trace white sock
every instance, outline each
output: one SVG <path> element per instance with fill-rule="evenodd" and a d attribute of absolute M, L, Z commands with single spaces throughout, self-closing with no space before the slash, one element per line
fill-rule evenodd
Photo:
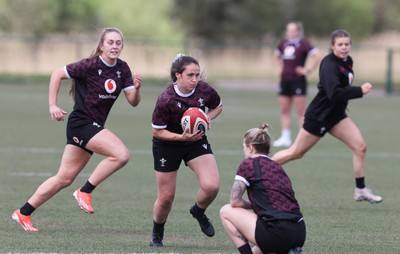
<path fill-rule="evenodd" d="M 291 139 L 291 130 L 289 129 L 284 129 L 283 131 L 282 129 L 281 136 L 282 137 L 287 139 Z"/>

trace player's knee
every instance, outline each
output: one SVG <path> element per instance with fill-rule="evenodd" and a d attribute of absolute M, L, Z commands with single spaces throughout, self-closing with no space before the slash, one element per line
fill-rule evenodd
<path fill-rule="evenodd" d="M 214 197 L 215 196 L 218 194 L 219 190 L 219 184 L 214 186 L 213 186 L 210 191 Z"/>
<path fill-rule="evenodd" d="M 131 156 L 130 151 L 126 148 L 124 149 L 116 155 L 116 159 L 118 162 L 118 163 L 121 167 L 125 165 L 129 162 Z"/>
<path fill-rule="evenodd" d="M 232 209 L 232 206 L 229 204 L 227 204 L 222 207 L 221 208 L 219 211 L 219 216 L 222 217 L 220 218 L 225 217 L 225 215 L 229 213 Z"/>
<path fill-rule="evenodd" d="M 67 187 L 71 185 L 73 183 L 73 179 L 65 179 L 64 184 L 63 182 L 63 187 Z"/>
<path fill-rule="evenodd" d="M 169 209 L 172 205 L 175 195 L 172 193 L 164 193 L 163 195 L 158 197 L 158 202 L 159 206 L 163 208 L 164 209 Z"/>
<path fill-rule="evenodd" d="M 228 204 L 224 205 L 223 207 L 221 207 L 220 211 L 219 215 L 220 213 L 220 217 L 221 219 L 226 217 L 226 213 L 227 215 L 231 209 L 232 208 L 230 204 Z"/>
<path fill-rule="evenodd" d="M 59 176 L 55 176 L 55 178 L 59 187 L 64 188 L 68 187 L 69 186 L 73 183 L 74 179 L 68 178 L 64 178 Z"/>
<path fill-rule="evenodd" d="M 209 196 L 216 196 L 218 194 L 219 190 L 219 182 L 208 182 L 210 183 L 202 184 L 202 188 L 204 191 L 204 192 L 208 193 Z"/>
<path fill-rule="evenodd" d="M 359 143 L 355 150 L 356 153 L 360 154 L 365 155 L 367 150 L 367 144 L 365 142 L 361 142 L 360 145 Z"/>

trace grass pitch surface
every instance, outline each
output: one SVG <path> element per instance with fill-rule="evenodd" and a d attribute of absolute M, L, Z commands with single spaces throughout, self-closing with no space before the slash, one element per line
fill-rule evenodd
<path fill-rule="evenodd" d="M 152 207 L 157 194 L 151 152 L 151 114 L 157 97 L 164 87 L 160 85 L 143 83 L 142 104 L 137 108 L 130 107 L 122 94 L 112 110 L 106 126 L 117 134 L 132 151 L 132 159 L 126 166 L 99 186 L 93 194 L 94 215 L 86 214 L 80 210 L 72 196 L 73 191 L 84 183 L 95 166 L 102 158 L 96 154 L 73 184 L 59 193 L 35 212 L 31 217 L 35 226 L 40 229 L 40 233 L 25 233 L 20 226 L 11 221 L 11 213 L 24 203 L 42 182 L 57 171 L 65 142 L 65 122 L 52 122 L 48 113 L 48 83 L 33 84 L 1 84 L 0 103 L 1 124 L 0 159 L 0 252 L 95 253 L 238 253 L 224 231 L 218 216 L 219 208 L 229 200 L 229 193 L 235 172 L 243 157 L 241 144 L 244 132 L 249 128 L 256 127 L 263 121 L 272 124 L 272 134 L 276 139 L 279 135 L 279 112 L 276 93 L 266 90 L 246 90 L 246 82 L 240 90 L 215 86 L 220 93 L 225 108 L 221 116 L 214 121 L 208 135 L 219 166 L 221 181 L 220 194 L 206 212 L 216 228 L 216 234 L 212 239 L 203 235 L 197 223 L 188 212 L 194 202 L 198 186 L 193 173 L 182 164 L 178 176 L 178 184 L 175 202 L 165 228 L 164 248 L 156 249 L 148 247 L 152 226 Z M 307 225 L 307 239 L 304 249 L 306 253 L 398 253 L 399 232 L 400 224 L 399 216 L 400 206 L 397 190 L 400 173 L 399 166 L 400 156 L 399 113 L 400 101 L 398 97 L 388 97 L 372 94 L 362 99 L 350 102 L 348 113 L 360 128 L 368 145 L 366 182 L 378 194 L 383 196 L 384 200 L 381 204 L 358 203 L 353 200 L 354 181 L 351 150 L 327 134 L 303 159 L 288 163 L 285 168 L 290 176 Z M 72 106 L 68 93 L 68 83 L 64 83 L 60 92 L 59 105 L 70 113 Z M 293 123 L 297 119 L 293 113 Z"/>

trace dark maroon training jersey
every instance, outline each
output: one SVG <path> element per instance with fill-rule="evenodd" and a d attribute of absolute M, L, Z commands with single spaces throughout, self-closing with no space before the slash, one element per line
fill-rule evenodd
<path fill-rule="evenodd" d="M 173 84 L 167 87 L 158 97 L 152 117 L 152 127 L 156 129 L 166 129 L 169 131 L 180 134 L 183 133 L 181 125 L 181 117 L 186 110 L 191 107 L 199 107 L 205 112 L 207 112 L 205 108 L 214 109 L 222 105 L 220 97 L 215 89 L 205 82 L 199 81 L 195 89 L 188 94 L 184 94 L 178 90 L 177 86 Z"/>
<path fill-rule="evenodd" d="M 299 75 L 295 72 L 295 68 L 299 66 L 304 66 L 307 56 L 310 56 L 316 53 L 319 50 L 313 46 L 309 41 L 303 38 L 298 38 L 291 40 L 285 40 L 281 41 L 275 51 L 276 55 L 282 58 L 283 62 L 283 69 L 281 75 L 282 81 L 301 81 L 305 79 L 305 77 Z"/>
<path fill-rule="evenodd" d="M 67 77 L 75 80 L 75 101 L 74 110 L 71 114 L 78 114 L 87 118 L 101 125 L 104 125 L 112 106 L 118 97 L 122 89 L 127 90 L 134 88 L 133 80 L 131 71 L 127 63 L 119 59 L 115 65 L 111 66 L 102 60 L 101 57 L 96 57 L 79 60 L 78 62 L 66 65 L 64 69 Z"/>
<path fill-rule="evenodd" d="M 296 220 L 300 219 L 302 215 L 292 187 L 291 181 L 279 163 L 272 160 L 266 156 L 261 156 L 254 158 L 248 158 L 242 161 L 238 169 L 234 179 L 246 183 L 249 200 L 255 213 L 260 217 L 265 217 L 268 219 L 292 219 Z"/>

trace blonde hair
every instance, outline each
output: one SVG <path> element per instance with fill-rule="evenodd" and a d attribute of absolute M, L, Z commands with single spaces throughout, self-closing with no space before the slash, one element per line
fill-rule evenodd
<path fill-rule="evenodd" d="M 302 22 L 298 21 L 292 21 L 288 23 L 287 22 L 287 26 L 291 24 L 294 24 L 296 27 L 298 32 L 298 36 L 299 38 L 303 38 L 304 36 L 304 28 Z"/>
<path fill-rule="evenodd" d="M 107 27 L 109 28 L 104 28 L 100 35 L 98 43 L 96 48 L 91 54 L 88 58 L 92 58 L 100 56 L 102 53 L 101 47 L 104 42 L 105 38 L 105 37 L 108 33 L 115 32 L 121 35 L 122 43 L 123 46 L 124 39 L 123 34 L 118 28 L 112 27 Z M 69 92 L 69 94 L 73 99 L 75 102 L 75 80 L 71 80 L 71 84 Z"/>
<path fill-rule="evenodd" d="M 271 142 L 271 138 L 269 134 L 270 126 L 270 125 L 266 123 L 262 123 L 258 128 L 254 128 L 250 129 L 245 133 L 244 138 L 244 142 L 246 146 L 250 146 L 251 145 L 255 148 L 256 152 L 261 153 L 267 155 L 270 153 Z"/>
<path fill-rule="evenodd" d="M 102 47 L 100 46 L 104 43 L 105 37 L 106 35 L 111 32 L 115 32 L 119 34 L 121 37 L 122 41 L 122 45 L 123 45 L 124 39 L 123 33 L 117 28 L 113 27 L 107 27 L 109 28 L 104 28 L 100 36 L 97 47 L 96 48 L 92 53 L 90 56 L 91 58 L 93 57 L 100 56 L 102 52 L 100 48 Z"/>

